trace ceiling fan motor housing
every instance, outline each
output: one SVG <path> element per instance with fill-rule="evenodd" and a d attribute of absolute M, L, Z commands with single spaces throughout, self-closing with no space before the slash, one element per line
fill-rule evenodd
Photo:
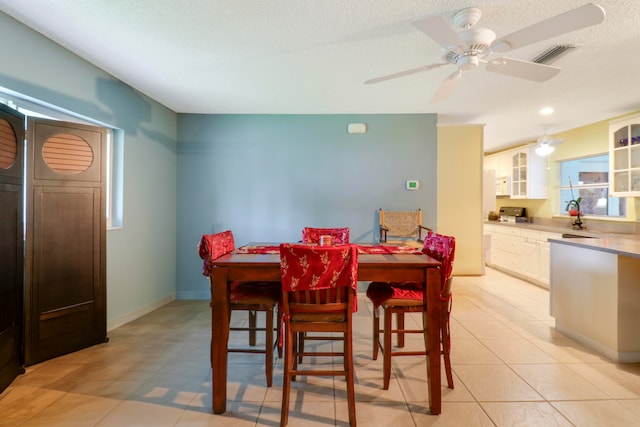
<path fill-rule="evenodd" d="M 490 29 L 480 27 L 462 31 L 459 33 L 460 37 L 466 42 L 466 51 L 478 52 L 482 52 L 489 48 L 496 38 L 496 33 Z"/>
<path fill-rule="evenodd" d="M 461 69 L 468 70 L 477 67 L 480 57 L 484 57 L 490 54 L 486 51 L 496 38 L 495 32 L 486 28 L 471 28 L 458 33 L 460 37 L 464 42 L 465 46 L 452 47 L 443 51 L 442 58 L 447 62 L 458 65 Z"/>

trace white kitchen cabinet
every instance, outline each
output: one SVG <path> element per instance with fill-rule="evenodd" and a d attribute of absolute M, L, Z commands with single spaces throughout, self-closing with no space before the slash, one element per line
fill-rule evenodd
<path fill-rule="evenodd" d="M 539 275 L 539 279 L 543 286 L 549 289 L 550 281 L 550 243 L 547 238 L 539 244 L 539 263 L 540 268 Z M 556 234 L 558 235 L 550 236 L 553 238 L 561 238 L 561 234 Z"/>
<path fill-rule="evenodd" d="M 610 172 L 609 176 L 610 194 L 617 197 L 634 196 L 640 196 L 640 115 L 630 117 L 615 121 L 609 122 L 609 150 Z"/>
<path fill-rule="evenodd" d="M 485 224 L 485 232 L 491 235 L 491 246 L 487 264 L 520 278 L 527 280 L 543 287 L 549 288 L 550 263 L 548 238 L 561 238 L 562 234 L 550 232 L 496 224 Z"/>
<path fill-rule="evenodd" d="M 490 259 L 492 265 L 510 271 L 517 271 L 520 267 L 521 239 L 519 228 L 502 226 L 488 226 L 484 229 L 491 234 L 491 252 Z"/>
<path fill-rule="evenodd" d="M 496 178 L 510 176 L 511 174 L 511 151 L 506 151 L 484 156 L 484 169 L 491 169 L 495 170 L 495 174 Z"/>
<path fill-rule="evenodd" d="M 546 165 L 547 159 L 536 154 L 533 147 L 528 147 L 510 151 L 511 167 L 510 171 L 511 181 L 511 198 L 518 199 L 543 199 L 547 197 L 547 170 Z"/>
<path fill-rule="evenodd" d="M 549 287 L 549 273 L 550 258 L 549 249 L 550 245 L 548 240 L 551 238 L 561 238 L 562 234 L 535 230 L 522 230 L 521 274 L 527 278 L 547 288 Z"/>
<path fill-rule="evenodd" d="M 530 279 L 537 280 L 540 273 L 540 258 L 539 247 L 538 232 L 536 231 L 523 230 L 522 235 L 521 266 L 520 273 Z"/>
<path fill-rule="evenodd" d="M 497 159 L 496 155 L 487 155 L 483 157 L 483 169 L 486 170 L 493 170 L 497 172 Z"/>

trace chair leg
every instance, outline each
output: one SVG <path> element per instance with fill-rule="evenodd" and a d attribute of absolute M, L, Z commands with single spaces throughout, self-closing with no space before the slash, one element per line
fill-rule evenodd
<path fill-rule="evenodd" d="M 282 398 L 281 417 L 280 426 L 283 427 L 287 425 L 288 421 L 288 417 L 291 385 L 291 372 L 293 368 L 293 363 L 295 355 L 293 351 L 293 337 L 295 334 L 289 332 L 289 328 L 285 327 L 285 331 L 282 332 L 285 334 L 284 353 L 284 370 L 283 375 Z"/>
<path fill-rule="evenodd" d="M 379 315 L 380 317 L 380 307 L 374 309 L 373 322 L 373 352 L 372 359 L 377 360 L 379 348 L 380 320 Z"/>
<path fill-rule="evenodd" d="M 272 343 L 274 342 L 273 335 L 273 308 L 265 311 L 266 315 L 266 321 L 265 330 L 266 340 L 265 347 L 266 357 L 265 364 L 267 387 L 272 387 L 273 367 L 273 350 Z"/>
<path fill-rule="evenodd" d="M 404 312 L 399 311 L 401 312 L 396 312 L 396 320 L 397 328 L 399 332 L 397 334 L 397 345 L 399 348 L 403 348 L 405 344 L 405 335 L 403 331 L 404 331 L 405 327 L 405 317 Z"/>
<path fill-rule="evenodd" d="M 447 378 L 448 387 L 451 389 L 454 389 L 453 377 L 452 372 L 450 356 L 450 346 L 451 348 L 450 335 L 449 312 L 445 307 L 441 307 L 441 331 L 442 351 L 444 358 L 444 365 Z"/>
<path fill-rule="evenodd" d="M 287 351 L 291 351 L 292 356 L 290 357 L 292 358 L 291 362 L 293 371 L 298 369 L 298 354 L 299 348 L 298 339 L 299 333 L 289 333 L 286 335 L 287 339 L 291 341 L 291 346 L 289 349 L 288 344 L 285 343 L 285 350 Z M 291 374 L 291 380 L 294 381 L 296 380 L 296 376 Z M 285 351 L 285 358 L 287 354 Z"/>
<path fill-rule="evenodd" d="M 277 321 L 276 332 L 277 330 L 276 341 L 275 346 L 277 347 L 278 357 L 280 359 L 282 359 L 283 355 L 283 342 L 284 338 L 282 334 L 282 320 L 280 311 L 278 309 L 276 317 Z"/>
<path fill-rule="evenodd" d="M 249 345 L 251 346 L 255 346 L 256 344 L 256 334 L 257 316 L 257 312 L 250 309 L 249 314 Z"/>
<path fill-rule="evenodd" d="M 392 345 L 391 343 L 392 335 L 391 331 L 392 327 L 392 311 L 386 307 L 384 310 L 384 330 L 383 337 L 384 341 L 383 350 L 383 390 L 389 390 L 391 370 L 391 359 Z"/>
<path fill-rule="evenodd" d="M 355 394 L 354 375 L 353 358 L 352 333 L 346 333 L 344 343 L 344 367 L 346 378 L 348 406 L 349 423 L 351 427 L 356 427 L 356 417 Z"/>
<path fill-rule="evenodd" d="M 299 354 L 298 359 L 298 363 L 302 363 L 303 358 L 302 353 L 304 352 L 305 336 L 306 332 L 303 332 L 298 334 L 298 350 Z"/>

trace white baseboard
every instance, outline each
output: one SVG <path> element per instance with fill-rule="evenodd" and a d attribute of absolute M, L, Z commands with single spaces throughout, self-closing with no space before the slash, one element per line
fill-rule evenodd
<path fill-rule="evenodd" d="M 108 320 L 107 325 L 107 331 L 113 330 L 142 316 L 167 304 L 176 299 L 174 295 L 170 295 L 157 301 L 125 315 L 114 319 Z"/>
<path fill-rule="evenodd" d="M 640 362 L 640 351 L 632 351 L 620 352 L 606 346 L 601 343 L 572 330 L 564 328 L 561 324 L 559 326 L 556 319 L 556 330 L 572 339 L 601 354 L 614 362 L 627 363 L 635 363 Z"/>
<path fill-rule="evenodd" d="M 211 300 L 211 294 L 208 289 L 201 291 L 188 291 L 178 292 L 176 296 L 176 300 Z"/>

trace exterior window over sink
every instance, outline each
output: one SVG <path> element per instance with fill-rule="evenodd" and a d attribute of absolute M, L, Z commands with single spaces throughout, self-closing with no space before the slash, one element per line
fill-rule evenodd
<path fill-rule="evenodd" d="M 626 218 L 626 198 L 609 196 L 609 158 L 608 154 L 594 156 L 564 161 L 560 162 L 559 214 L 569 214 L 570 209 L 574 211 L 576 204 L 571 201 L 578 201 L 581 215 L 620 218 Z"/>

